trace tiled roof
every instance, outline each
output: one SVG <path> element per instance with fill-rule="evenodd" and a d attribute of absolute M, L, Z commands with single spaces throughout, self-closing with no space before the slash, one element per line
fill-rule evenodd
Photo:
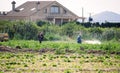
<path fill-rule="evenodd" d="M 37 7 L 39 10 L 54 2 L 56 1 L 40 1 L 40 4 L 38 6 L 37 3 L 39 1 L 28 1 L 26 2 L 20 6 L 16 8 L 16 11 L 11 11 L 6 15 L 9 16 L 29 16 L 37 11 Z"/>

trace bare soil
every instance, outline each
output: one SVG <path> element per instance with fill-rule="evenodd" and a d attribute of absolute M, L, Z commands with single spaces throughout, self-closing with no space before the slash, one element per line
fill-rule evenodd
<path fill-rule="evenodd" d="M 55 49 L 48 48 L 44 48 L 39 50 L 35 50 L 28 48 L 22 48 L 19 46 L 17 46 L 14 48 L 7 46 L 0 46 L 0 52 L 14 52 L 12 53 L 20 52 L 27 52 L 40 53 L 40 54 L 50 52 L 55 52 Z M 106 54 L 109 52 L 102 50 L 85 50 L 81 48 L 80 49 L 80 50 L 89 54 Z M 76 51 L 67 49 L 64 51 L 67 53 L 73 53 Z M 110 54 L 115 54 L 120 55 L 120 52 L 116 52 L 112 51 L 114 52 L 110 52 Z"/>

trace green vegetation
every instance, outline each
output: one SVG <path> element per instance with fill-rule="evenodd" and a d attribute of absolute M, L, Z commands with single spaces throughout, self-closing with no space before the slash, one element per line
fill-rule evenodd
<path fill-rule="evenodd" d="M 21 40 L 37 40 L 37 34 L 42 31 L 45 33 L 45 38 L 43 39 L 49 41 L 60 40 L 71 40 L 69 39 L 75 40 L 79 33 L 83 34 L 82 35 L 82 39 L 98 39 L 102 41 L 112 41 L 110 40 L 120 41 L 119 38 L 120 40 L 120 28 L 117 28 L 113 27 L 109 28 L 95 27 L 96 26 L 87 28 L 85 27 L 81 24 L 77 24 L 76 22 L 72 22 L 61 25 L 61 26 L 53 24 L 46 22 L 39 21 L 37 22 L 20 21 L 19 21 L 0 21 L 0 33 L 8 33 L 10 38 L 10 39 Z"/>
<path fill-rule="evenodd" d="M 120 28 L 111 27 L 111 28 L 91 27 L 87 28 L 83 26 L 81 25 L 83 24 L 77 24 L 74 22 L 67 23 L 60 26 L 46 22 L 39 21 L 37 22 L 17 21 L 0 21 L 0 33 L 8 33 L 10 38 L 10 40 L 6 42 L 0 42 L 0 73 L 22 73 L 20 72 L 30 73 L 32 72 L 37 73 L 41 72 L 42 73 L 70 73 L 79 73 L 83 72 L 88 73 L 88 72 L 95 73 L 118 73 L 120 70 Z M 101 41 L 103 43 L 99 44 L 87 44 L 83 42 L 81 43 L 83 44 L 78 44 L 76 41 L 76 37 L 77 37 L 79 33 L 81 33 L 82 39 L 82 41 L 96 39 Z M 42 31 L 45 33 L 45 37 L 43 42 L 40 44 L 38 40 L 37 42 L 37 34 Z"/>
<path fill-rule="evenodd" d="M 61 54 L 70 53 L 74 53 L 74 52 L 78 53 L 82 54 L 80 53 L 85 53 L 85 51 L 90 50 L 94 50 L 98 51 L 96 50 L 100 51 L 98 50 L 104 51 L 108 53 L 116 52 L 120 52 L 120 43 L 118 42 L 114 42 L 112 41 L 108 42 L 104 42 L 101 44 L 92 44 L 94 45 L 88 44 L 86 44 L 82 43 L 84 44 L 79 44 L 74 41 L 67 41 L 69 42 L 65 41 L 45 41 L 40 44 L 38 41 L 30 40 L 11 40 L 7 42 L 0 42 L 0 45 L 9 46 L 15 48 L 17 47 L 15 46 L 19 46 L 23 49 L 30 49 L 37 50 L 48 49 L 49 51 L 49 49 L 53 50 L 51 49 L 55 50 L 55 54 Z"/>
<path fill-rule="evenodd" d="M 110 55 L 112 56 L 104 55 L 94 55 L 94 56 L 91 54 L 86 54 L 82 55 L 81 53 L 81 55 L 77 54 L 61 55 L 49 54 L 50 53 L 40 55 L 39 53 L 18 53 L 0 52 L 0 72 L 3 73 L 19 73 L 23 72 L 23 71 L 27 73 L 32 72 L 43 72 L 41 73 L 45 72 L 50 73 L 50 72 L 57 73 L 55 72 L 60 73 L 73 73 L 86 72 L 99 73 L 103 72 L 104 73 L 118 73 L 120 68 L 120 56 L 118 55 Z M 49 60 L 50 57 L 53 57 L 52 60 Z M 76 57 L 74 58 L 69 58 L 71 57 Z M 41 58 L 42 60 L 39 59 Z M 9 59 L 8 57 L 9 55 Z"/>

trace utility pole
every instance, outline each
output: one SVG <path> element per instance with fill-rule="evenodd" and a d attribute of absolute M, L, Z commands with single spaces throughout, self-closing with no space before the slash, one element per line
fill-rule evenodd
<path fill-rule="evenodd" d="M 89 17 L 91 17 L 91 14 L 93 13 L 89 13 Z"/>
<path fill-rule="evenodd" d="M 84 8 L 82 6 L 82 23 L 84 23 Z"/>

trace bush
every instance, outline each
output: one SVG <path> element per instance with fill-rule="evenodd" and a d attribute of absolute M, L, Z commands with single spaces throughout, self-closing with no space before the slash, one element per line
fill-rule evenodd
<path fill-rule="evenodd" d="M 115 39 L 118 41 L 120 41 L 120 29 L 116 29 L 115 35 Z"/>
<path fill-rule="evenodd" d="M 63 27 L 62 25 L 62 34 L 64 35 L 68 35 L 66 36 L 72 37 L 74 30 L 74 28 L 75 24 L 73 23 L 67 23 L 66 25 L 65 23 Z"/>
<path fill-rule="evenodd" d="M 46 33 L 45 36 L 45 40 L 47 40 L 52 41 L 53 39 L 53 41 L 58 40 L 62 39 L 61 38 L 60 35 L 52 33 Z"/>
<path fill-rule="evenodd" d="M 37 26 L 42 26 L 48 23 L 44 21 L 38 21 L 36 22 Z"/>
<path fill-rule="evenodd" d="M 90 28 L 89 31 L 91 34 L 92 38 L 99 39 L 103 38 L 102 37 L 103 30 L 101 29 L 103 28 L 98 27 L 93 27 L 95 28 Z"/>
<path fill-rule="evenodd" d="M 82 35 L 82 39 L 97 39 L 105 41 L 114 40 L 112 39 L 119 40 L 120 38 L 120 28 L 100 28 L 103 26 L 98 24 L 100 23 L 93 23 L 95 24 L 89 23 L 82 23 L 78 25 L 78 24 L 74 22 L 70 22 L 60 26 L 59 25 L 51 24 L 47 22 L 41 21 L 35 22 L 19 21 L 0 21 L 0 32 L 3 33 L 5 32 L 9 34 L 10 39 L 17 39 L 22 40 L 20 39 L 24 40 L 22 39 L 29 40 L 35 40 L 39 39 L 37 37 L 38 32 L 39 32 L 43 31 L 45 34 L 45 40 L 49 41 L 54 40 L 61 40 L 65 39 L 65 40 L 69 38 L 73 40 L 74 38 L 76 41 L 76 38 L 80 32 Z M 108 26 L 112 27 L 114 23 L 107 23 L 105 24 L 111 24 Z M 119 22 L 117 25 L 117 23 L 114 25 L 118 26 Z M 103 25 L 106 27 L 107 27 L 107 25 Z M 88 28 L 85 28 L 86 27 Z"/>
<path fill-rule="evenodd" d="M 10 26 L 12 26 L 11 22 L 9 21 L 2 20 L 4 21 L 0 20 L 0 32 L 4 32 L 5 33 L 9 31 L 9 28 L 13 28 Z"/>
<path fill-rule="evenodd" d="M 103 38 L 102 36 L 103 40 L 109 41 L 113 39 L 114 39 L 115 35 L 115 31 L 112 29 L 108 30 L 107 29 L 104 33 L 103 31 Z"/>

